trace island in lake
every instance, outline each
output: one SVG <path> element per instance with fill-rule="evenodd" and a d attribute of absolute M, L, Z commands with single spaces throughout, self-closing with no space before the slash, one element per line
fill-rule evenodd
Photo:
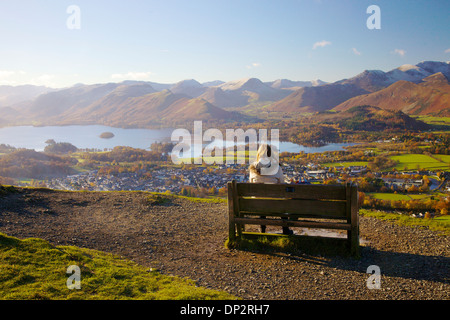
<path fill-rule="evenodd" d="M 105 139 L 110 139 L 114 137 L 114 134 L 111 132 L 103 132 L 100 136 L 100 138 Z"/>

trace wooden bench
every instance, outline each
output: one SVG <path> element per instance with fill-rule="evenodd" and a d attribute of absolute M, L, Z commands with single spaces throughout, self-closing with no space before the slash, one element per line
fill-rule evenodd
<path fill-rule="evenodd" d="M 351 254 L 357 256 L 359 255 L 359 220 L 357 199 L 357 187 L 351 184 L 343 185 L 313 185 L 279 184 L 239 183 L 234 181 L 228 183 L 229 238 L 229 243 L 237 243 L 243 235 L 243 225 L 270 225 L 284 227 L 293 227 L 347 230 L 347 241 Z"/>

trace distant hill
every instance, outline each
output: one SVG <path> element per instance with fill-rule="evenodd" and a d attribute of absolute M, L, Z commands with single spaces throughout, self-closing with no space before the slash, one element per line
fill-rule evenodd
<path fill-rule="evenodd" d="M 228 82 L 207 89 L 204 94 L 200 96 L 200 97 L 217 106 L 223 108 L 236 108 L 243 107 L 252 103 L 264 102 L 268 101 L 271 102 L 279 100 L 287 96 L 291 92 L 281 89 L 276 89 L 256 78 L 246 78 Z"/>
<path fill-rule="evenodd" d="M 40 95 L 46 93 L 57 90 L 47 87 L 43 86 L 25 85 L 16 86 L 4 85 L 0 85 L 0 107 L 4 107 L 13 105 L 21 102 L 28 101 L 34 99 Z"/>
<path fill-rule="evenodd" d="M 290 113 L 313 112 L 329 110 L 336 106 L 336 105 L 356 96 L 369 92 L 353 84 L 327 84 L 322 86 L 312 87 L 305 87 L 295 91 L 285 98 L 272 104 L 271 106 L 266 109 L 269 111 Z"/>
<path fill-rule="evenodd" d="M 215 106 L 200 98 L 192 98 L 184 94 L 175 94 L 169 90 L 165 90 L 160 92 L 155 92 L 151 86 L 146 84 L 137 84 L 139 85 L 120 86 L 105 96 L 85 107 L 72 108 L 63 113 L 51 118 L 51 121 L 59 124 L 99 124 L 122 127 L 149 127 L 154 125 L 184 123 L 188 120 L 210 120 L 225 121 L 239 119 L 235 113 L 229 112 Z"/>
<path fill-rule="evenodd" d="M 176 94 L 185 94 L 193 98 L 195 98 L 199 96 L 205 92 L 207 88 L 208 87 L 206 87 L 195 80 L 193 79 L 189 79 L 191 80 L 184 80 L 177 83 L 170 88 L 170 92 L 171 91 Z"/>
<path fill-rule="evenodd" d="M 371 131 L 398 130 L 404 130 L 421 131 L 430 129 L 430 126 L 407 115 L 400 111 L 390 110 L 384 110 L 377 107 L 364 105 L 366 106 L 356 106 L 344 111 L 337 113 L 328 112 L 315 116 L 316 121 L 323 123 L 337 124 L 344 129 L 354 131 Z"/>
<path fill-rule="evenodd" d="M 415 83 L 419 83 L 425 78 L 439 72 L 450 78 L 450 66 L 449 62 L 424 61 L 416 65 L 412 65 L 406 64 L 387 72 L 384 72 L 380 70 L 367 70 L 351 78 L 338 81 L 335 84 L 353 84 L 369 92 L 374 92 L 387 87 L 398 81 L 407 81 Z"/>
<path fill-rule="evenodd" d="M 64 113 L 69 114 L 79 109 L 86 107 L 110 93 L 121 85 L 116 83 L 106 83 L 108 84 L 85 85 L 81 85 L 44 94 L 29 102 L 12 106 L 21 113 L 21 117 L 27 119 L 31 118 L 35 121 L 47 121 L 52 118 L 56 118 Z"/>
<path fill-rule="evenodd" d="M 78 163 L 76 159 L 70 157 L 38 152 L 31 150 L 24 149 L 15 151 L 0 157 L 0 176 L 15 178 L 22 178 L 24 177 L 36 179 L 43 179 L 48 177 L 65 176 L 77 173 L 72 167 Z"/>
<path fill-rule="evenodd" d="M 390 110 L 399 110 L 412 115 L 422 115 L 431 114 L 445 116 L 450 116 L 450 84 L 448 78 L 440 72 L 425 78 L 419 83 L 415 83 L 403 80 L 398 81 L 386 88 L 372 93 L 355 97 L 340 104 L 333 109 L 339 111 L 346 110 L 359 105 L 369 105 L 376 106 L 383 109 Z"/>
<path fill-rule="evenodd" d="M 287 97 L 279 101 L 273 103 L 268 110 L 282 112 L 315 112 L 333 109 L 347 100 L 360 95 L 366 95 L 381 90 L 401 81 L 407 81 L 413 83 L 420 83 L 426 78 L 440 71 L 445 77 L 450 78 L 450 66 L 449 62 L 444 62 L 424 61 L 415 66 L 411 65 L 404 65 L 388 72 L 384 72 L 380 70 L 367 70 L 351 78 L 320 86 L 300 88 Z M 367 104 L 359 102 L 353 105 Z"/>

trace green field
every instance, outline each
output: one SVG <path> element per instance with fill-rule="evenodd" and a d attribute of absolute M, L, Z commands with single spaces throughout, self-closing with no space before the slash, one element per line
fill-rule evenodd
<path fill-rule="evenodd" d="M 368 164 L 368 162 L 362 161 L 355 161 L 353 162 L 344 162 L 326 163 L 322 164 L 323 167 L 338 167 L 342 166 L 343 167 L 358 166 L 367 166 Z"/>
<path fill-rule="evenodd" d="M 252 162 L 256 160 L 256 152 L 247 150 L 243 151 L 236 150 L 236 151 L 230 153 L 227 155 L 231 155 L 232 159 L 233 159 L 233 163 L 241 163 L 250 164 L 250 162 Z M 204 155 L 202 156 L 202 160 L 206 163 L 213 164 L 211 163 L 218 162 L 224 165 L 226 162 L 227 152 L 223 150 L 222 159 L 221 161 L 216 155 L 215 157 L 211 156 L 211 157 Z M 191 158 L 191 163 L 195 163 L 195 158 Z M 186 159 L 189 164 L 189 158 L 186 158 Z"/>
<path fill-rule="evenodd" d="M 370 194 L 373 198 L 381 200 L 395 200 L 393 201 L 402 200 L 419 200 L 429 198 L 433 195 L 425 194 L 412 194 L 408 195 L 404 194 L 386 193 L 368 193 L 369 196 Z"/>
<path fill-rule="evenodd" d="M 448 163 L 446 164 L 450 165 L 450 155 L 445 155 L 435 154 L 437 155 L 432 155 L 436 158 L 440 159 L 443 163 Z"/>
<path fill-rule="evenodd" d="M 400 170 L 415 170 L 419 169 L 436 170 L 450 170 L 450 156 L 440 155 L 437 156 L 441 161 L 435 159 L 429 156 L 421 154 L 405 154 L 403 155 L 395 156 L 391 156 L 391 160 L 392 159 L 399 162 L 395 167 L 395 169 Z"/>
<path fill-rule="evenodd" d="M 428 124 L 435 125 L 446 125 L 450 126 L 450 117 L 442 117 L 424 116 L 419 116 L 414 118 L 416 118 L 416 119 L 424 122 Z"/>
<path fill-rule="evenodd" d="M 450 215 L 444 215 L 446 216 L 442 216 L 434 218 L 434 220 L 448 224 L 450 227 Z"/>

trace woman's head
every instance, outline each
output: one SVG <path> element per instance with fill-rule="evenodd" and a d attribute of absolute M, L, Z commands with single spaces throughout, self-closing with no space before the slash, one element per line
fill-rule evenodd
<path fill-rule="evenodd" d="M 273 159 L 276 159 L 276 153 L 277 151 L 275 147 L 267 144 L 268 143 L 263 143 L 259 146 L 256 157 L 256 161 L 259 162 L 260 160 L 265 158 L 270 161 Z"/>
<path fill-rule="evenodd" d="M 256 161 L 250 165 L 250 170 L 254 172 L 258 175 L 275 175 L 279 169 L 279 165 L 277 149 L 273 145 L 269 145 L 265 143 L 261 143 L 257 151 L 256 157 Z"/>

